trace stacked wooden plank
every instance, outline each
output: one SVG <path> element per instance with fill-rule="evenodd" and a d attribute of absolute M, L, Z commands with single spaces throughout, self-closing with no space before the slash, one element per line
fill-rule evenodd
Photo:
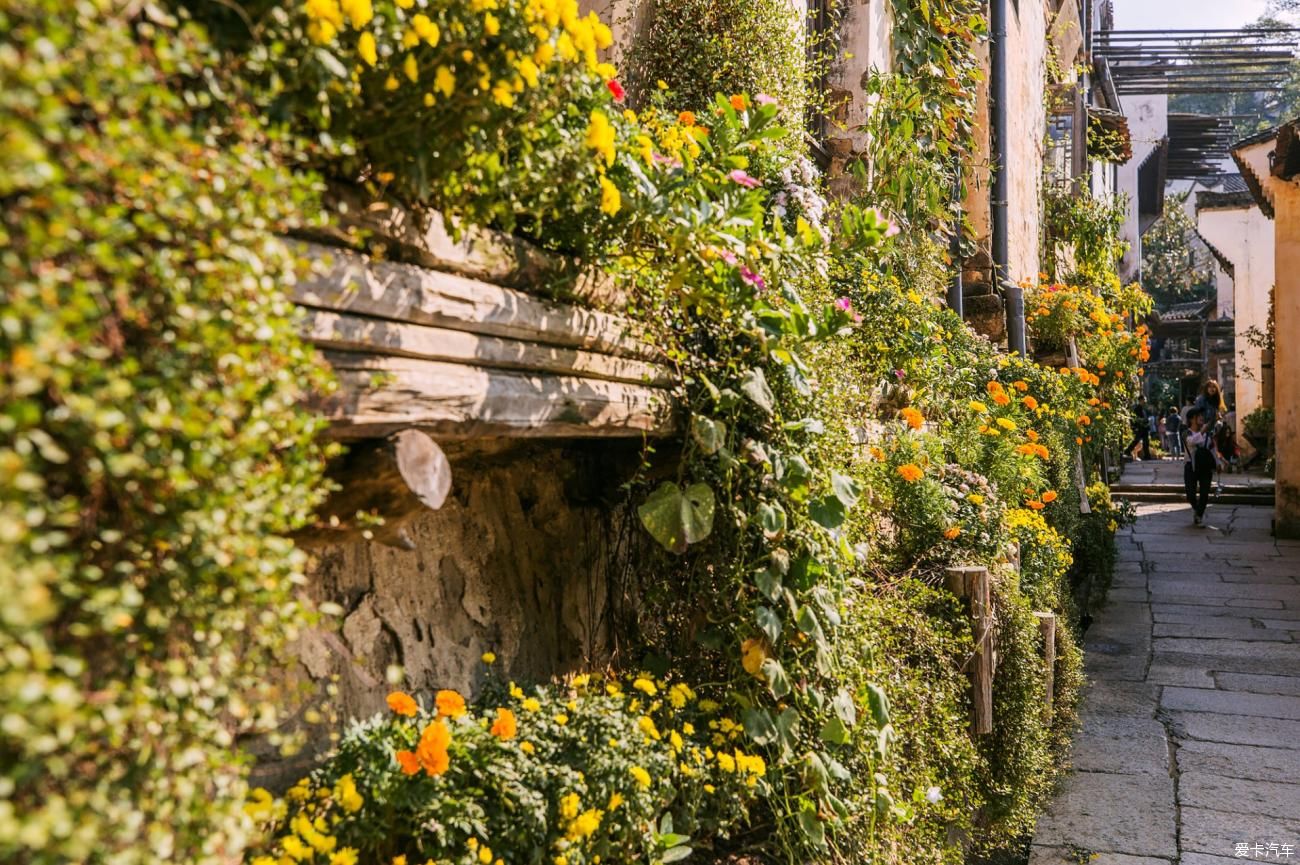
<path fill-rule="evenodd" d="M 564 302 L 538 292 L 543 287 L 553 292 L 565 265 L 557 259 L 497 233 L 476 230 L 454 238 L 436 215 L 419 218 L 391 205 L 349 206 L 346 200 L 339 205 L 350 228 L 296 242 L 299 253 L 313 263 L 312 273 L 292 288 L 291 296 L 305 311 L 304 332 L 333 367 L 340 387 L 318 407 L 332 421 L 331 436 L 347 439 L 383 437 L 402 429 L 421 429 L 440 439 L 483 437 L 606 437 L 660 435 L 672 432 L 676 420 L 671 396 L 676 377 L 639 327 L 625 317 L 593 307 L 618 304 L 608 280 L 581 273 L 568 277 L 560 290 L 572 299 Z"/>

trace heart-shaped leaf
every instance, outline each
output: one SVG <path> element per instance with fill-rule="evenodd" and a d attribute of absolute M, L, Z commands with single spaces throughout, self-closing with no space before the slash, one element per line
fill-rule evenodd
<path fill-rule="evenodd" d="M 827 529 L 834 529 L 842 525 L 846 517 L 846 508 L 839 498 L 833 495 L 827 495 L 814 500 L 809 505 L 809 516 L 817 523 Z"/>
<path fill-rule="evenodd" d="M 775 743 L 779 736 L 779 731 L 769 712 L 764 709 L 757 708 L 745 710 L 742 715 L 742 722 L 746 733 L 753 742 L 759 745 L 766 746 Z"/>
<path fill-rule="evenodd" d="M 783 624 L 779 615 L 773 610 L 766 606 L 759 606 L 756 611 L 756 622 L 766 635 L 772 644 L 776 645 L 782 629 Z"/>
<path fill-rule="evenodd" d="M 711 455 L 717 452 L 725 443 L 726 427 L 724 423 L 705 416 L 696 414 L 692 419 L 691 426 L 692 437 L 706 455 Z"/>
<path fill-rule="evenodd" d="M 753 368 L 743 375 L 740 386 L 742 392 L 765 412 L 771 415 L 774 405 L 774 396 L 766 381 L 762 368 Z"/>
<path fill-rule="evenodd" d="M 715 499 L 712 489 L 705 483 L 695 483 L 684 491 L 674 483 L 666 482 L 658 487 L 638 509 L 638 515 L 644 527 L 657 542 L 674 553 L 683 553 L 689 544 L 697 543 L 708 537 L 712 530 L 715 508 Z"/>
<path fill-rule="evenodd" d="M 780 662 L 770 657 L 763 661 L 761 669 L 761 675 L 767 681 L 770 691 L 775 698 L 780 699 L 788 695 L 791 691 L 791 685 L 787 674 Z"/>
<path fill-rule="evenodd" d="M 847 508 L 854 507 L 861 494 L 861 486 L 855 479 L 833 471 L 831 477 L 831 484 L 835 497 Z"/>
<path fill-rule="evenodd" d="M 757 514 L 758 522 L 766 539 L 773 541 L 779 540 L 785 534 L 787 526 L 787 517 L 785 512 L 779 504 L 763 502 L 759 506 Z"/>

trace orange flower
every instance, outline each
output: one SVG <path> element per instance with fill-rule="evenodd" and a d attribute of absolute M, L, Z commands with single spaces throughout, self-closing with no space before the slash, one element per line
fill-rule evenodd
<path fill-rule="evenodd" d="M 1013 382 L 1013 386 L 1017 391 L 1024 392 L 1028 391 L 1028 384 L 1022 380 L 1018 380 Z"/>
<path fill-rule="evenodd" d="M 517 725 L 514 713 L 509 708 L 497 708 L 496 717 L 490 728 L 490 733 L 503 741 L 514 738 L 517 733 Z"/>
<path fill-rule="evenodd" d="M 1038 408 L 1038 404 L 1035 398 L 1031 396 L 1025 396 L 1022 400 L 1023 405 L 1030 410 L 1034 410 Z"/>
<path fill-rule="evenodd" d="M 466 706 L 464 698 L 457 692 L 453 690 L 442 690 L 436 693 L 435 704 L 440 715 L 454 718 L 465 714 Z"/>
<path fill-rule="evenodd" d="M 403 773 L 407 775 L 412 775 L 417 773 L 420 769 L 420 762 L 416 754 L 407 750 L 401 750 L 396 752 L 395 757 Z"/>
<path fill-rule="evenodd" d="M 753 676 L 759 676 L 764 662 L 767 658 L 767 651 L 763 640 L 756 638 L 748 638 L 741 643 L 742 656 L 742 665 L 746 672 Z"/>
<path fill-rule="evenodd" d="M 1010 402 L 1010 398 L 1003 392 L 994 393 L 992 397 L 995 403 L 1000 406 L 1007 406 Z"/>
<path fill-rule="evenodd" d="M 986 385 L 986 391 L 991 395 L 1003 392 L 1003 387 L 998 381 L 994 380 L 995 381 L 989 381 Z"/>
<path fill-rule="evenodd" d="M 1025 430 L 1026 437 L 1033 442 L 1037 442 L 1040 436 L 1033 430 Z"/>
<path fill-rule="evenodd" d="M 918 430 L 922 428 L 924 422 L 923 417 L 920 412 L 913 408 L 909 407 L 901 410 L 899 413 L 903 420 L 913 429 Z"/>
<path fill-rule="evenodd" d="M 950 540 L 956 539 L 961 533 L 961 528 L 958 526 L 954 526 L 945 530 L 943 534 L 944 538 Z"/>
<path fill-rule="evenodd" d="M 1036 511 L 1041 510 L 1045 507 L 1043 502 L 1036 500 L 1032 500 L 1027 502 L 1027 506 L 1031 509 Z"/>
<path fill-rule="evenodd" d="M 916 464 L 908 463 L 898 467 L 897 472 L 906 482 L 914 482 L 920 479 L 924 473 Z"/>
<path fill-rule="evenodd" d="M 394 691 L 387 696 L 386 701 L 389 708 L 394 712 L 400 715 L 409 716 L 414 716 L 418 711 L 418 706 L 415 700 L 409 695 L 400 691 Z"/>
<path fill-rule="evenodd" d="M 885 460 L 885 454 L 883 450 L 876 446 L 870 446 L 869 451 L 873 458 L 877 460 Z"/>
<path fill-rule="evenodd" d="M 743 111 L 747 106 L 747 101 L 745 96 L 740 94 L 736 94 L 731 96 L 729 100 L 732 108 L 738 111 Z"/>
<path fill-rule="evenodd" d="M 696 115 L 690 111 L 681 111 L 678 116 L 678 121 L 682 126 L 691 127 L 696 124 Z"/>
<path fill-rule="evenodd" d="M 1031 444 L 1021 444 L 1015 450 L 1022 455 L 1031 456 L 1035 454 L 1034 446 Z"/>
<path fill-rule="evenodd" d="M 420 766 L 431 776 L 437 776 L 446 772 L 449 767 L 449 758 L 448 747 L 451 742 L 451 735 L 444 722 L 436 719 L 426 727 L 422 733 L 416 751 L 416 757 Z"/>
<path fill-rule="evenodd" d="M 1050 456 L 1049 450 L 1044 446 L 1040 444 L 1034 444 L 1034 453 L 1042 459 L 1047 460 Z"/>
<path fill-rule="evenodd" d="M 1090 417 L 1086 415 L 1081 415 L 1078 419 L 1079 425 L 1084 426 L 1089 426 L 1092 422 Z"/>
<path fill-rule="evenodd" d="M 1041 500 L 1045 503 L 1049 504 L 1055 501 L 1058 497 L 1057 492 L 1049 490 L 1044 492 L 1041 497 Z"/>

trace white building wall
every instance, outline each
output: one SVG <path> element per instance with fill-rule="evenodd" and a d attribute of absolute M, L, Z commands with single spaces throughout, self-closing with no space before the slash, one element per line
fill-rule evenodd
<path fill-rule="evenodd" d="M 1128 215 L 1120 236 L 1130 247 L 1121 261 L 1120 270 L 1121 279 L 1126 282 L 1136 280 L 1140 272 L 1141 250 L 1138 192 L 1138 168 L 1157 148 L 1168 133 L 1168 97 L 1161 95 L 1122 96 L 1120 101 L 1127 119 L 1131 136 L 1133 155 L 1129 161 L 1117 167 L 1116 178 L 1118 191 L 1127 197 Z"/>
<path fill-rule="evenodd" d="M 1202 209 L 1198 214 L 1198 228 L 1201 234 L 1233 263 L 1234 271 L 1231 313 L 1234 320 L 1236 359 L 1235 383 L 1238 435 L 1243 435 L 1242 423 L 1248 414 L 1262 405 L 1261 382 L 1261 352 L 1247 340 L 1247 333 L 1253 327 L 1262 332 L 1266 329 L 1270 290 L 1274 283 L 1274 225 L 1258 207 L 1253 205 L 1248 207 Z"/>

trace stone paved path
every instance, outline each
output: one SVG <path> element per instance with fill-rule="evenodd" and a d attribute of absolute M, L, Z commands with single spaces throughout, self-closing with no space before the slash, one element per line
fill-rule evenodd
<path fill-rule="evenodd" d="M 1119 566 L 1107 606 L 1086 634 L 1089 683 L 1082 711 L 1082 727 L 1073 747 L 1073 769 L 1037 828 L 1029 865 L 1061 865 L 1091 861 L 1095 865 L 1223 865 L 1238 860 L 1238 844 L 1248 844 L 1252 860 L 1300 865 L 1300 542 L 1274 541 L 1269 532 L 1272 509 L 1210 506 L 1207 528 L 1193 528 L 1187 506 L 1156 504 L 1141 506 L 1138 524 L 1119 536 Z"/>

